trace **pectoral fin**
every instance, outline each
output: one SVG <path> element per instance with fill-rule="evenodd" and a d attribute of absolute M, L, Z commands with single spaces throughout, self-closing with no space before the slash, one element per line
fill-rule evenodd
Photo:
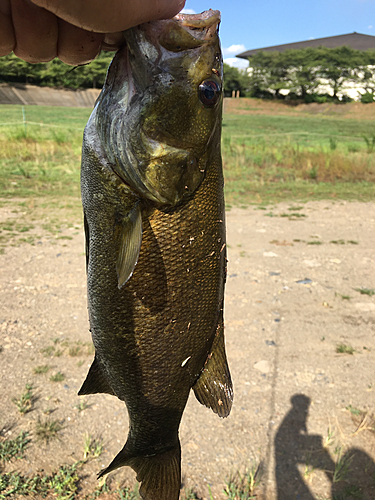
<path fill-rule="evenodd" d="M 115 394 L 110 386 L 107 381 L 103 373 L 99 363 L 96 356 L 90 368 L 87 376 L 81 388 L 78 393 L 78 395 L 84 395 L 100 393 L 107 393 L 112 395 L 116 395 Z"/>
<path fill-rule="evenodd" d="M 194 392 L 196 397 L 200 403 L 210 408 L 221 417 L 226 417 L 230 414 L 233 398 L 233 388 L 225 351 L 223 322 L 222 319 L 219 323 L 216 336 L 213 344 L 211 353 L 199 378 L 193 387 Z"/>
<path fill-rule="evenodd" d="M 116 265 L 118 280 L 118 288 L 121 288 L 129 279 L 133 273 L 139 257 L 142 239 L 142 217 L 139 199 L 126 217 L 117 222 L 118 240 L 119 245 Z"/>

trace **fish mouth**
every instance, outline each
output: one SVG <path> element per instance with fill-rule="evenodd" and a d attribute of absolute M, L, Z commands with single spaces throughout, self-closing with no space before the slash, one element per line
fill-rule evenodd
<path fill-rule="evenodd" d="M 143 33 L 144 37 L 156 47 L 162 47 L 170 52 L 181 52 L 187 50 L 198 48 L 215 41 L 218 36 L 218 32 L 221 16 L 219 11 L 210 9 L 199 14 L 179 14 L 171 19 L 157 21 L 140 25 L 134 30 Z M 129 37 L 125 31 L 125 38 L 129 44 Z M 142 37 L 136 41 L 141 42 Z"/>
<path fill-rule="evenodd" d="M 220 11 L 211 9 L 198 14 L 178 14 L 173 19 L 186 29 L 196 38 L 203 40 L 208 40 L 217 35 L 221 18 Z"/>

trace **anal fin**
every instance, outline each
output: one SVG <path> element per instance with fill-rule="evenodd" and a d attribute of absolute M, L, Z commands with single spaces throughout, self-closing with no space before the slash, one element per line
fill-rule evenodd
<path fill-rule="evenodd" d="M 116 395 L 115 394 L 106 379 L 103 373 L 97 358 L 96 356 L 90 368 L 86 378 L 80 390 L 79 389 L 78 395 L 84 395 L 100 393 L 107 393 L 112 395 Z"/>
<path fill-rule="evenodd" d="M 126 446 L 121 450 L 108 467 L 99 473 L 98 478 L 122 466 L 130 466 L 137 474 L 137 479 L 141 484 L 140 489 L 140 493 L 143 500 L 178 500 L 181 486 L 181 455 L 180 442 L 172 449 L 159 454 L 148 456 L 131 456 L 128 451 Z"/>
<path fill-rule="evenodd" d="M 225 351 L 224 336 L 223 319 L 221 318 L 217 328 L 216 336 L 209 356 L 202 372 L 196 383 L 194 384 L 193 389 L 196 397 L 201 404 L 210 408 L 221 417 L 227 417 L 231 410 L 233 399 L 233 388 Z"/>

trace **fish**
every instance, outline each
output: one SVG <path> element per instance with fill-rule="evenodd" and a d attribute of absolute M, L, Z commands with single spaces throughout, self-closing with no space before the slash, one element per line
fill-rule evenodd
<path fill-rule="evenodd" d="M 109 67 L 105 83 L 84 131 L 81 172 L 81 187 L 86 247 L 87 292 L 90 329 L 96 355 L 78 395 L 105 393 L 113 395 L 126 403 L 129 419 L 129 430 L 125 445 L 108 466 L 99 473 L 98 478 L 122 466 L 129 466 L 136 472 L 142 498 L 146 500 L 177 500 L 181 485 L 181 448 L 179 438 L 179 426 L 191 389 L 200 403 L 211 409 L 221 417 L 229 416 L 233 399 L 233 388 L 225 350 L 223 311 L 227 259 L 226 254 L 222 160 L 220 151 L 223 93 L 223 64 L 218 33 L 220 15 L 219 11 L 209 10 L 199 14 L 180 14 L 172 19 L 145 23 L 124 32 L 126 43 L 116 54 Z"/>

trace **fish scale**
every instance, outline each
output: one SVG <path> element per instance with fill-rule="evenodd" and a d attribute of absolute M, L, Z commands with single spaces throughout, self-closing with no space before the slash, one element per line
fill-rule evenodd
<path fill-rule="evenodd" d="M 127 464 L 134 469 L 141 484 L 140 493 L 145 500 L 174 500 L 178 499 L 181 480 L 181 456 L 178 429 L 191 387 L 199 401 L 223 417 L 229 415 L 233 394 L 224 345 L 223 306 L 226 265 L 223 181 L 220 148 L 222 98 L 219 78 L 222 67 L 216 30 L 219 17 L 217 11 L 208 11 L 199 16 L 180 16 L 171 21 L 159 21 L 127 31 L 128 49 L 118 53 L 109 71 L 105 86 L 85 130 L 82 154 L 81 180 L 86 239 L 89 320 L 95 349 L 95 358 L 79 394 L 110 393 L 125 401 L 129 416 L 129 435 L 124 447 L 100 476 Z M 122 68 L 141 64 L 141 60 L 132 59 L 132 51 L 142 51 L 142 40 L 157 44 L 172 27 L 183 40 L 185 52 L 174 54 L 171 38 L 165 35 L 169 52 L 155 50 L 154 68 L 148 59 L 144 70 L 134 71 L 134 88 L 139 94 L 115 104 Z M 181 125 L 177 126 L 172 148 L 167 144 L 179 106 L 185 106 L 180 94 L 197 107 L 199 120 L 190 109 L 189 142 L 195 137 L 195 144 L 185 151 L 180 133 Z M 171 76 L 179 67 L 175 60 L 179 57 L 190 57 L 192 68 L 185 74 L 186 82 L 179 90 L 163 88 L 162 80 L 154 77 L 160 67 L 164 73 L 172 57 Z M 198 86 L 208 78 L 209 90 L 200 103 Z M 175 113 L 171 112 L 170 100 L 177 97 Z M 154 78 L 144 82 L 150 67 Z M 114 116 L 121 127 L 117 130 L 111 120 Z M 130 158 L 137 158 L 138 164 L 128 165 Z M 134 126 L 144 132 L 134 136 Z M 132 155 L 122 153 L 126 147 L 133 151 Z M 132 124 L 126 134 L 128 117 Z M 133 144 L 142 135 L 142 144 Z M 166 132 L 158 128 L 164 123 Z M 138 72 L 143 78 L 137 81 Z"/>

